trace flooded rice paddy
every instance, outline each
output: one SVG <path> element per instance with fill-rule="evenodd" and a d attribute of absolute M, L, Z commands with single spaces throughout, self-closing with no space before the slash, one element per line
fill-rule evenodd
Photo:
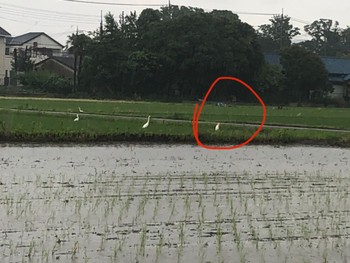
<path fill-rule="evenodd" d="M 232 151 L 210 151 L 193 146 L 147 145 L 124 144 L 111 146 L 71 146 L 61 147 L 0 145 L 0 262 L 242 262 L 346 262 L 350 260 L 350 149 L 310 147 L 287 147 L 249 146 Z"/>

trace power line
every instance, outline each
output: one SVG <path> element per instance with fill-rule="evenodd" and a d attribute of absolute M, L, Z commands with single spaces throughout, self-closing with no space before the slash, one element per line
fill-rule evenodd
<path fill-rule="evenodd" d="M 308 25 L 309 24 L 311 24 L 311 22 L 305 20 L 297 19 L 299 18 L 290 17 L 291 20 L 297 22 Z"/>
<path fill-rule="evenodd" d="M 21 18 L 25 17 L 30 18 L 37 20 L 39 18 L 43 20 L 46 20 L 60 22 L 66 22 L 85 23 L 96 23 L 97 19 L 93 19 L 85 18 L 85 19 L 78 17 L 63 17 L 52 14 L 41 14 L 29 12 L 25 12 L 20 10 L 14 10 L 6 8 L 2 8 L 1 12 L 10 16 L 21 17 Z"/>
<path fill-rule="evenodd" d="M 29 12 L 40 14 L 47 14 L 49 13 L 58 15 L 61 17 L 73 17 L 78 18 L 76 17 L 86 18 L 88 17 L 97 19 L 100 17 L 97 15 L 80 14 L 76 13 L 62 12 L 36 8 L 24 7 L 16 5 L 0 2 L 0 5 L 7 7 L 18 9 L 20 9 L 16 11 L 20 11 L 28 13 Z M 4 9 L 2 6 L 2 10 Z"/>
<path fill-rule="evenodd" d="M 247 12 L 235 11 L 231 11 L 236 14 L 251 15 L 255 15 L 268 16 L 272 16 L 277 14 L 275 13 L 265 13 L 251 12 Z"/>
<path fill-rule="evenodd" d="M 86 0 L 62 0 L 62 1 L 78 3 L 91 4 L 108 5 L 125 6 L 159 6 L 163 6 L 166 4 L 144 4 L 126 3 L 122 3 L 104 2 L 88 1 Z"/>

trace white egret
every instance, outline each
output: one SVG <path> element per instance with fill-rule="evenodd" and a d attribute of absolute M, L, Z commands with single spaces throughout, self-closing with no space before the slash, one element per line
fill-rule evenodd
<path fill-rule="evenodd" d="M 82 113 L 84 112 L 79 106 L 79 112 Z"/>
<path fill-rule="evenodd" d="M 148 120 L 147 121 L 142 127 L 143 128 L 147 128 L 149 126 L 150 118 L 152 116 L 148 116 Z"/>
<path fill-rule="evenodd" d="M 215 127 L 215 131 L 218 131 L 220 127 L 220 123 L 217 123 Z"/>
<path fill-rule="evenodd" d="M 79 116 L 80 115 L 76 114 L 77 117 L 74 119 L 74 123 L 75 122 L 79 121 Z"/>

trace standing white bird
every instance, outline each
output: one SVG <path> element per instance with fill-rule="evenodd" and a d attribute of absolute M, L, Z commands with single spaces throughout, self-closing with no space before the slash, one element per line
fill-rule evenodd
<path fill-rule="evenodd" d="M 74 123 L 75 122 L 79 121 L 79 116 L 80 115 L 76 114 L 77 117 L 74 119 Z"/>
<path fill-rule="evenodd" d="M 79 112 L 82 113 L 84 112 L 79 106 Z"/>
<path fill-rule="evenodd" d="M 150 118 L 152 116 L 148 116 L 148 120 L 147 121 L 142 127 L 143 128 L 147 128 L 149 126 Z"/>
<path fill-rule="evenodd" d="M 215 127 L 215 131 L 218 131 L 220 127 L 220 123 L 217 123 Z"/>

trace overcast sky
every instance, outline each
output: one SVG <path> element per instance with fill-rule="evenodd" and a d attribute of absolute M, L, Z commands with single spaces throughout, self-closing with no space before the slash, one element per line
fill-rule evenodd
<path fill-rule="evenodd" d="M 61 0 L 0 0 L 0 26 L 6 30 L 13 36 L 15 36 L 29 32 L 44 32 L 46 33 L 64 45 L 67 39 L 67 36 L 76 31 L 77 28 L 85 32 L 92 31 L 99 27 L 100 15 L 102 9 L 103 14 L 110 11 L 118 18 L 122 11 L 127 13 L 136 10 L 138 14 L 147 7 L 115 5 L 107 5 L 87 4 Z M 284 14 L 292 17 L 292 24 L 302 29 L 306 23 L 310 23 L 321 18 L 327 18 L 339 21 L 341 29 L 350 26 L 350 2 L 347 0 L 318 0 L 320 1 L 310 0 L 241 0 L 171 0 L 171 4 L 198 7 L 202 8 L 206 11 L 210 11 L 214 9 L 225 10 L 230 10 L 238 13 L 241 20 L 248 23 L 256 28 L 259 25 L 269 23 L 270 15 L 251 15 L 243 13 L 255 13 L 274 14 L 281 13 L 283 8 Z M 169 0 L 90 0 L 95 2 L 133 4 L 152 4 L 167 5 Z M 304 39 L 308 36 L 304 34 L 298 38 Z M 155 5 L 148 8 L 160 8 Z"/>

